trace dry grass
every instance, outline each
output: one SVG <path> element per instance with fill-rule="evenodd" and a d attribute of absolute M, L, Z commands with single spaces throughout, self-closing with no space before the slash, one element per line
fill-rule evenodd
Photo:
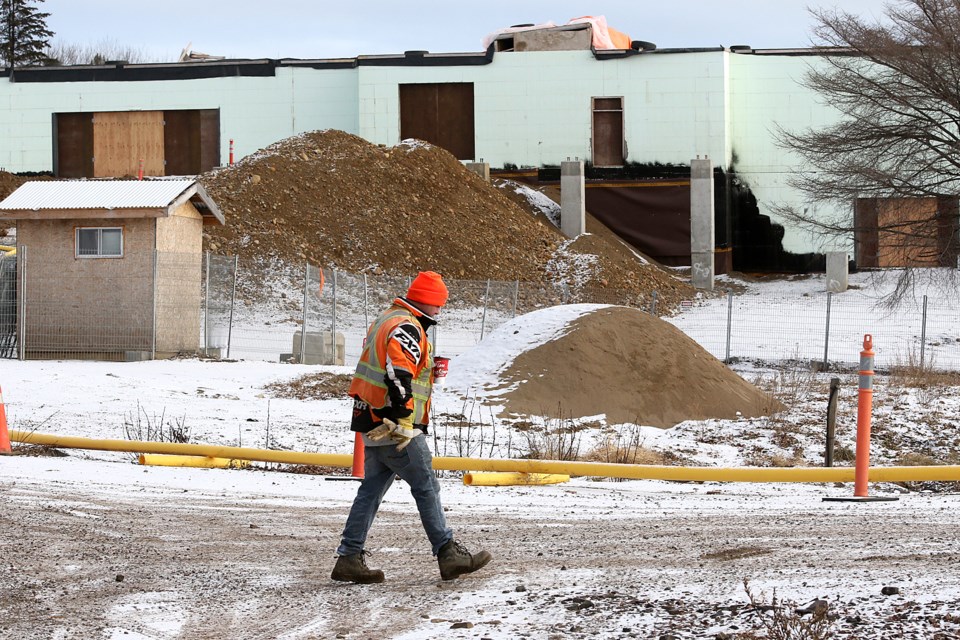
<path fill-rule="evenodd" d="M 941 464 L 931 456 L 918 453 L 908 452 L 906 453 L 901 453 L 898 457 L 896 463 L 899 466 L 933 466 Z"/>
<path fill-rule="evenodd" d="M 822 383 L 818 380 L 816 368 L 808 361 L 800 359 L 798 353 L 796 358 L 784 361 L 782 368 L 777 371 L 775 375 L 759 377 L 754 384 L 769 394 L 776 400 L 789 407 L 794 405 L 820 390 Z"/>
<path fill-rule="evenodd" d="M 148 414 L 147 410 L 138 401 L 136 411 L 125 414 L 122 427 L 126 438 L 132 441 L 166 442 L 175 443 L 190 443 L 190 429 L 187 425 L 186 415 L 179 418 L 168 418 L 164 409 L 159 416 L 155 414 Z"/>
<path fill-rule="evenodd" d="M 546 460 L 575 461 L 581 459 L 580 449 L 582 440 L 581 435 L 582 429 L 571 420 L 558 420 L 549 422 L 541 427 L 530 428 L 522 432 L 526 442 L 526 457 L 531 459 Z"/>
<path fill-rule="evenodd" d="M 263 389 L 278 398 L 285 398 L 303 400 L 322 400 L 346 397 L 352 379 L 352 375 L 326 373 L 326 372 L 302 375 L 290 381 L 276 382 L 265 385 Z"/>
<path fill-rule="evenodd" d="M 824 600 L 817 600 L 803 608 L 799 608 L 796 604 L 778 599 L 775 590 L 768 605 L 762 593 L 758 595 L 752 591 L 748 580 L 744 579 L 744 588 L 751 605 L 751 610 L 762 627 L 761 636 L 752 631 L 738 633 L 734 638 L 738 640 L 751 640 L 763 638 L 767 640 L 827 640 L 833 637 L 835 615 L 830 610 L 829 603 Z"/>
<path fill-rule="evenodd" d="M 614 463 L 619 464 L 657 465 L 668 465 L 667 457 L 661 452 L 650 449 L 638 444 L 626 444 L 614 435 L 605 438 L 602 442 L 592 449 L 580 459 L 590 462 Z"/>
<path fill-rule="evenodd" d="M 918 402 L 923 405 L 928 405 L 938 400 L 960 385 L 960 372 L 936 370 L 934 353 L 929 353 L 922 362 L 916 350 L 912 350 L 904 356 L 898 357 L 895 364 L 891 367 L 887 382 L 890 391 L 894 393 L 903 389 L 916 389 L 915 395 Z"/>
<path fill-rule="evenodd" d="M 755 467 L 776 467 L 780 468 L 806 466 L 806 462 L 802 454 L 802 450 L 798 448 L 793 451 L 790 455 L 786 455 L 779 453 L 771 453 L 755 449 L 745 455 L 744 461 L 746 466 Z"/>

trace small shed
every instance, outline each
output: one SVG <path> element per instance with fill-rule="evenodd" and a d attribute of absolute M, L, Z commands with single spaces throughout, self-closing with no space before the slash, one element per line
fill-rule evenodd
<path fill-rule="evenodd" d="M 15 222 L 17 247 L 17 341 L 20 358 L 65 358 L 127 360 L 168 357 L 198 351 L 200 342 L 202 279 L 202 227 L 207 224 L 225 224 L 222 213 L 196 179 L 28 181 L 0 203 L 0 223 Z"/>

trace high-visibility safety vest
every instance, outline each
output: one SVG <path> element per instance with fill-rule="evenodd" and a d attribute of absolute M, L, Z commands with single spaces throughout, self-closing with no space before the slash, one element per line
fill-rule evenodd
<path fill-rule="evenodd" d="M 412 374 L 411 390 L 412 394 L 412 415 L 414 424 L 425 425 L 429 423 L 430 399 L 433 381 L 433 358 L 425 331 L 413 313 L 400 302 L 395 301 L 394 305 L 374 322 L 368 331 L 354 377 L 349 390 L 349 395 L 357 397 L 366 402 L 373 408 L 380 409 L 386 406 L 388 398 L 386 375 L 387 348 L 390 337 L 398 326 L 406 322 L 414 324 L 420 331 L 419 349 L 422 354 L 419 363 L 414 362 L 404 350 L 404 362 L 391 361 L 393 368 L 403 368 Z"/>

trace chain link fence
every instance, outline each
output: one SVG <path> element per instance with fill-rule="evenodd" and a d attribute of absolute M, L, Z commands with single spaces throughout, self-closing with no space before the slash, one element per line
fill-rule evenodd
<path fill-rule="evenodd" d="M 17 324 L 17 259 L 15 254 L 1 253 L 0 258 L 0 358 L 12 358 L 18 356 Z"/>
<path fill-rule="evenodd" d="M 87 359 L 124 361 L 141 360 L 197 352 L 200 342 L 201 301 L 203 294 L 201 283 L 202 254 L 156 253 L 130 253 L 121 259 L 76 259 L 68 262 L 44 260 L 41 255 L 33 257 L 29 246 L 19 246 L 15 257 L 4 256 L 0 271 L 0 355 L 25 359 Z"/>
<path fill-rule="evenodd" d="M 209 357 L 353 366 L 359 356 L 368 325 L 409 287 L 410 277 L 358 274 L 306 265 L 282 269 L 264 259 L 202 254 L 156 254 L 139 259 L 131 256 L 121 261 L 76 261 L 72 268 L 32 263 L 24 246 L 16 255 L 0 259 L 0 358 L 86 358 L 128 360 L 198 353 Z M 811 293 L 794 302 L 757 301 L 748 295 L 684 301 L 677 313 L 665 318 L 722 361 L 746 359 L 768 362 L 804 361 L 821 370 L 856 365 L 865 333 L 873 336 L 877 367 L 914 366 L 960 370 L 960 312 L 951 299 L 921 298 L 891 310 L 852 291 L 844 294 Z M 603 295 L 573 295 L 566 287 L 511 281 L 447 280 L 451 296 L 431 337 L 439 354 L 454 356 L 468 350 L 515 316 L 548 306 L 578 302 L 604 303 Z M 655 315 L 662 313 L 655 293 L 637 302 L 637 307 Z"/>
<path fill-rule="evenodd" d="M 668 320 L 719 359 L 729 362 L 744 359 L 767 362 L 806 361 L 814 368 L 822 370 L 857 365 L 865 334 L 872 335 L 877 369 L 904 366 L 960 370 L 960 309 L 950 300 L 932 300 L 927 295 L 915 301 L 905 301 L 892 310 L 877 301 L 846 293 L 838 294 L 823 292 L 809 295 L 802 301 L 792 303 L 764 301 L 761 305 L 747 296 L 735 296 L 732 292 L 722 299 L 682 305 L 681 312 Z"/>
<path fill-rule="evenodd" d="M 905 365 L 960 369 L 960 314 L 950 300 L 930 300 L 904 305 L 893 311 L 875 301 L 851 294 L 810 293 L 800 302 L 762 302 L 730 293 L 726 297 L 684 302 L 675 315 L 664 317 L 722 361 L 743 359 L 773 362 L 804 360 L 817 369 L 857 365 L 864 334 L 873 334 L 878 367 Z M 234 357 L 352 366 L 359 356 L 367 326 L 399 295 L 405 293 L 411 278 L 355 274 L 310 266 L 299 272 L 286 273 L 287 285 L 272 281 L 273 298 L 265 300 L 248 292 L 246 306 L 232 327 Z M 602 296 L 573 296 L 567 287 L 498 281 L 447 280 L 451 296 L 432 335 L 437 352 L 451 357 L 470 349 L 502 324 L 519 314 L 554 305 L 577 302 L 606 303 Z M 654 315 L 664 313 L 655 292 L 637 303 L 637 308 Z"/>

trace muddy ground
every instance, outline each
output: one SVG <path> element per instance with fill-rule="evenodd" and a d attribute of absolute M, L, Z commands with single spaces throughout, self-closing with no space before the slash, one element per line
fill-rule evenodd
<path fill-rule="evenodd" d="M 456 478 L 443 479 L 448 518 L 467 545 L 487 547 L 496 559 L 480 573 L 448 583 L 440 581 L 406 487 L 400 483 L 390 491 L 368 542 L 372 564 L 385 570 L 387 583 L 360 587 L 328 580 L 339 533 L 356 483 L 277 472 L 148 468 L 91 459 L 0 457 L 3 552 L 0 576 L 0 638 L 76 638 L 745 638 L 758 637 L 773 613 L 759 614 L 746 595 L 742 580 L 748 579 L 759 603 L 770 604 L 773 591 L 787 605 L 779 610 L 783 619 L 812 620 L 795 612 L 823 598 L 835 638 L 957 638 L 960 631 L 960 590 L 958 586 L 960 495 L 905 493 L 898 502 L 867 504 L 823 503 L 823 495 L 849 495 L 850 487 L 577 481 L 561 486 L 496 488 L 464 487 Z"/>

